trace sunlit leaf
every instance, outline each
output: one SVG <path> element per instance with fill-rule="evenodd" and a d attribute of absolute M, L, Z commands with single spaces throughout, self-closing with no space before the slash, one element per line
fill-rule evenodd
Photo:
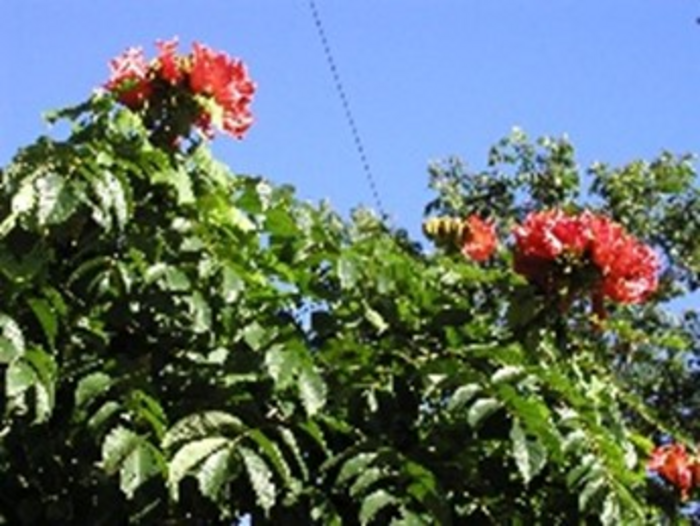
<path fill-rule="evenodd" d="M 77 408 L 82 408 L 101 395 L 105 393 L 112 381 L 110 376 L 103 372 L 97 371 L 84 377 L 79 381 L 75 391 L 75 404 Z"/>
<path fill-rule="evenodd" d="M 299 374 L 298 383 L 299 394 L 307 415 L 311 417 L 318 413 L 325 405 L 327 390 L 326 386 L 320 374 L 314 369 L 312 365 L 306 365 Z"/>
<path fill-rule="evenodd" d="M 193 325 L 193 331 L 196 333 L 202 333 L 210 331 L 212 320 L 211 321 L 212 312 L 210 307 L 203 295 L 196 290 L 189 300 L 190 309 Z"/>
<path fill-rule="evenodd" d="M 37 382 L 37 375 L 35 370 L 27 361 L 21 360 L 17 360 L 12 362 L 6 370 L 5 379 L 5 389 L 7 397 L 15 397 L 23 393 Z"/>
<path fill-rule="evenodd" d="M 195 198 L 191 179 L 188 173 L 182 168 L 171 168 L 155 172 L 152 176 L 154 182 L 159 183 L 163 183 L 171 186 L 176 191 L 177 201 L 177 205 L 187 205 L 195 202 Z"/>
<path fill-rule="evenodd" d="M 2 337 L 6 339 L 11 344 L 14 349 L 15 354 L 19 355 L 25 353 L 25 341 L 22 330 L 14 319 L 7 315 L 0 313 L 0 328 Z"/>
<path fill-rule="evenodd" d="M 579 495 L 579 509 L 583 511 L 589 511 L 592 503 L 606 487 L 606 482 L 604 473 L 602 470 L 594 469 L 587 474 L 587 481 Z"/>
<path fill-rule="evenodd" d="M 512 426 L 510 436 L 513 448 L 513 454 L 516 464 L 525 483 L 528 484 L 535 476 L 539 474 L 546 464 L 547 460 L 547 454 L 546 450 L 536 439 L 528 438 L 524 432 L 518 420 L 514 420 Z"/>
<path fill-rule="evenodd" d="M 387 470 L 378 466 L 371 466 L 360 473 L 351 485 L 350 488 L 350 496 L 357 497 L 365 493 L 379 481 L 390 476 L 392 474 Z"/>
<path fill-rule="evenodd" d="M 61 223 L 67 219 L 77 207 L 78 201 L 71 191 L 69 186 L 65 184 L 64 178 L 54 173 L 52 173 L 36 180 L 37 220 L 41 226 Z"/>
<path fill-rule="evenodd" d="M 205 411 L 187 416 L 176 422 L 165 434 L 162 440 L 162 445 L 164 449 L 171 449 L 178 446 L 182 443 L 213 436 L 225 436 L 234 435 L 242 431 L 245 427 L 241 420 L 235 416 L 223 411 L 213 410 L 211 411 Z"/>
<path fill-rule="evenodd" d="M 370 524 L 378 512 L 387 507 L 396 503 L 398 499 L 383 489 L 380 489 L 373 492 L 363 499 L 359 517 L 361 525 Z"/>
<path fill-rule="evenodd" d="M 231 476 L 231 457 L 232 453 L 230 448 L 220 448 L 205 459 L 196 471 L 196 475 L 201 493 L 214 501 L 218 500 L 225 485 Z"/>
<path fill-rule="evenodd" d="M 354 287 L 360 277 L 360 272 L 355 261 L 347 256 L 339 258 L 338 265 L 338 275 L 340 279 L 341 286 L 344 288 L 350 288 Z"/>
<path fill-rule="evenodd" d="M 177 501 L 179 494 L 179 482 L 188 474 L 204 461 L 209 456 L 221 450 L 231 448 L 230 440 L 224 437 L 208 437 L 187 443 L 177 451 L 168 464 L 169 471 L 168 478 L 168 484 L 173 498 Z"/>
<path fill-rule="evenodd" d="M 497 399 L 491 398 L 482 398 L 473 403 L 468 412 L 467 419 L 470 426 L 475 427 L 479 425 L 482 421 L 500 408 L 501 404 Z"/>
<path fill-rule="evenodd" d="M 265 353 L 265 363 L 268 372 L 274 381 L 277 389 L 284 389 L 292 384 L 299 370 L 303 365 L 303 360 L 296 348 L 292 347 L 287 348 L 281 345 L 274 345 Z"/>
<path fill-rule="evenodd" d="M 249 435 L 252 440 L 257 443 L 261 452 L 287 486 L 296 486 L 297 482 L 292 475 L 292 472 L 282 452 L 276 443 L 271 440 L 263 433 L 258 429 L 250 431 Z"/>
<path fill-rule="evenodd" d="M 237 450 L 243 460 L 251 486 L 255 493 L 257 502 L 267 513 L 275 505 L 277 493 L 276 487 L 273 481 L 272 473 L 263 459 L 256 453 L 252 450 L 245 447 L 239 447 Z"/>
<path fill-rule="evenodd" d="M 113 400 L 109 400 L 100 406 L 98 410 L 94 412 L 88 421 L 87 426 L 94 433 L 102 433 L 109 425 L 121 412 L 123 408 L 119 403 Z"/>
<path fill-rule="evenodd" d="M 142 443 L 142 438 L 134 432 L 122 426 L 118 426 L 111 430 L 105 438 L 102 445 L 102 468 L 109 474 L 117 473 L 127 458 Z"/>
<path fill-rule="evenodd" d="M 365 315 L 367 319 L 375 328 L 379 334 L 384 333 L 389 327 L 388 323 L 384 319 L 381 314 L 369 306 L 367 304 L 365 307 Z"/>
<path fill-rule="evenodd" d="M 137 489 L 143 484 L 155 475 L 161 474 L 163 463 L 157 449 L 145 441 L 141 441 L 137 447 L 126 457 L 120 468 L 120 487 L 122 491 L 128 499 L 132 499 Z"/>
<path fill-rule="evenodd" d="M 614 526 L 621 523 L 621 516 L 619 504 L 613 493 L 611 493 L 605 498 L 600 515 L 600 521 L 605 526 Z"/>
<path fill-rule="evenodd" d="M 482 389 L 480 385 L 473 383 L 460 386 L 453 394 L 450 398 L 448 405 L 448 410 L 454 411 L 461 409 L 473 399 Z"/>

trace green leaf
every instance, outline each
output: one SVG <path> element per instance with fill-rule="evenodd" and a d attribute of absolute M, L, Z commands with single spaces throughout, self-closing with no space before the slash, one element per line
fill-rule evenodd
<path fill-rule="evenodd" d="M 313 443 L 321 449 L 325 454 L 329 456 L 331 455 L 331 451 L 322 429 L 318 424 L 318 423 L 312 420 L 308 420 L 300 424 L 301 429 L 307 433 L 308 437 L 312 439 Z"/>
<path fill-rule="evenodd" d="M 580 484 L 582 480 L 585 480 L 591 470 L 598 469 L 597 464 L 597 459 L 595 455 L 589 453 L 585 455 L 579 460 L 578 464 L 571 469 L 567 475 L 566 481 L 568 486 L 573 489 Z"/>
<path fill-rule="evenodd" d="M 111 430 L 105 438 L 102 445 L 102 468 L 110 475 L 116 473 L 121 467 L 128 457 L 141 443 L 143 439 L 136 433 L 122 426 L 118 426 Z"/>
<path fill-rule="evenodd" d="M 189 291 L 191 287 L 191 282 L 184 271 L 172 266 L 165 266 L 163 274 L 163 279 L 161 282 L 164 290 L 175 292 L 182 292 Z"/>
<path fill-rule="evenodd" d="M 179 493 L 179 482 L 196 467 L 202 463 L 209 456 L 223 449 L 229 449 L 231 446 L 230 438 L 220 437 L 208 437 L 188 443 L 178 450 L 168 464 L 168 484 L 173 499 L 178 501 Z"/>
<path fill-rule="evenodd" d="M 192 330 L 198 334 L 209 332 L 211 328 L 211 318 L 212 316 L 211 309 L 204 297 L 199 291 L 195 291 L 189 299 L 190 313 L 193 325 Z"/>
<path fill-rule="evenodd" d="M 479 393 L 482 389 L 480 385 L 475 383 L 471 383 L 460 386 L 453 394 L 450 398 L 447 408 L 450 412 L 456 411 L 461 409 L 474 398 L 475 395 Z"/>
<path fill-rule="evenodd" d="M 348 256 L 344 255 L 339 258 L 337 265 L 339 265 L 337 270 L 341 285 L 342 288 L 347 289 L 352 289 L 361 277 L 361 273 L 357 266 L 356 262 Z"/>
<path fill-rule="evenodd" d="M 278 207 L 267 211 L 265 227 L 271 235 L 281 237 L 294 237 L 299 234 L 299 230 L 294 219 L 285 207 Z"/>
<path fill-rule="evenodd" d="M 230 206 L 228 213 L 231 223 L 243 232 L 245 233 L 253 231 L 256 229 L 255 223 L 242 211 L 234 206 Z"/>
<path fill-rule="evenodd" d="M 161 473 L 163 464 L 161 456 L 157 449 L 147 442 L 142 440 L 137 446 L 126 458 L 122 464 L 120 470 L 120 487 L 122 491 L 128 499 L 132 499 L 137 489 L 145 482 L 154 476 Z"/>
<path fill-rule="evenodd" d="M 209 498 L 213 501 L 219 501 L 222 491 L 225 487 L 225 483 L 232 477 L 231 468 L 231 458 L 232 452 L 231 448 L 226 447 L 218 450 L 211 454 L 202 462 L 197 471 L 196 475 L 201 493 Z"/>
<path fill-rule="evenodd" d="M 11 398 L 17 397 L 23 393 L 37 382 L 37 376 L 33 367 L 27 362 L 20 359 L 12 362 L 9 366 L 6 371 L 5 387 L 6 395 Z"/>
<path fill-rule="evenodd" d="M 610 493 L 605 499 L 603 504 L 602 511 L 600 515 L 600 520 L 603 526 L 615 526 L 621 524 L 621 512 L 619 503 L 614 494 Z"/>
<path fill-rule="evenodd" d="M 128 394 L 127 405 L 131 416 L 141 427 L 146 423 L 158 438 L 162 437 L 167 426 L 167 417 L 160 403 L 157 399 L 140 389 L 134 389 Z"/>
<path fill-rule="evenodd" d="M 104 394 L 109 388 L 112 382 L 111 377 L 103 372 L 99 371 L 90 374 L 84 377 L 79 381 L 75 391 L 75 405 L 78 410 L 88 405 L 91 401 Z"/>
<path fill-rule="evenodd" d="M 48 420 L 55 404 L 55 384 L 57 369 L 56 364 L 52 356 L 38 348 L 31 348 L 22 356 L 10 363 L 6 371 L 5 382 L 5 394 L 11 400 L 11 404 L 24 413 L 28 408 L 26 394 L 29 389 L 34 389 L 35 424 Z"/>
<path fill-rule="evenodd" d="M 18 217 L 18 213 L 12 212 L 0 222 L 0 238 L 3 238 L 9 234 L 10 232 L 16 225 Z"/>
<path fill-rule="evenodd" d="M 501 404 L 496 398 L 483 398 L 476 401 L 470 408 L 467 415 L 467 419 L 470 426 L 475 427 L 479 425 L 482 421 L 500 408 Z"/>
<path fill-rule="evenodd" d="M 388 506 L 395 504 L 397 501 L 396 497 L 395 497 L 383 489 L 378 489 L 367 496 L 362 502 L 359 517 L 362 525 L 366 525 L 370 523 L 379 511 Z"/>
<path fill-rule="evenodd" d="M 55 385 L 57 377 L 58 369 L 56 362 L 53 356 L 39 348 L 31 348 L 25 354 L 24 359 L 31 364 L 36 374 L 35 393 L 35 422 L 44 422 L 48 420 L 53 410 L 55 403 Z"/>
<path fill-rule="evenodd" d="M 583 512 L 588 512 L 593 502 L 606 487 L 606 480 L 602 469 L 592 469 L 587 476 L 588 479 L 583 489 L 579 495 L 579 509 Z"/>
<path fill-rule="evenodd" d="M 380 335 L 386 331 L 389 327 L 389 325 L 378 311 L 375 310 L 371 307 L 365 303 L 364 313 L 366 318 L 370 323 L 377 331 L 378 334 Z"/>
<path fill-rule="evenodd" d="M 587 444 L 588 436 L 582 429 L 578 428 L 573 430 L 565 436 L 561 446 L 564 453 L 578 455 Z"/>
<path fill-rule="evenodd" d="M 176 191 L 178 205 L 187 205 L 195 202 L 195 197 L 190 176 L 184 169 L 180 168 L 175 169 L 169 168 L 157 172 L 152 175 L 153 183 L 163 183 L 172 187 Z"/>
<path fill-rule="evenodd" d="M 299 375 L 298 384 L 299 394 L 303 405 L 306 412 L 309 417 L 316 415 L 325 404 L 326 398 L 326 386 L 321 376 L 315 369 L 311 363 L 304 366 Z"/>
<path fill-rule="evenodd" d="M 381 467 L 376 466 L 372 466 L 360 473 L 353 483 L 350 488 L 350 494 L 352 497 L 356 497 L 364 493 L 373 485 L 380 480 L 391 475 L 391 473 Z"/>
<path fill-rule="evenodd" d="M 510 366 L 505 366 L 499 369 L 492 375 L 491 380 L 492 384 L 505 383 L 511 382 L 519 379 L 524 375 L 525 369 L 521 366 L 516 366 L 508 365 Z"/>
<path fill-rule="evenodd" d="M 238 418 L 228 413 L 221 411 L 214 410 L 212 411 L 206 411 L 189 415 L 176 422 L 165 434 L 162 440 L 162 447 L 165 449 L 172 449 L 180 445 L 181 443 L 212 436 L 234 436 L 245 430 L 243 422 Z"/>
<path fill-rule="evenodd" d="M 22 183 L 19 189 L 12 198 L 11 207 L 13 216 L 17 216 L 26 213 L 33 209 L 36 198 L 36 193 L 32 179 L 25 179 Z"/>
<path fill-rule="evenodd" d="M 3 336 L 0 336 L 0 364 L 8 364 L 14 360 L 20 355 L 15 346 L 11 341 Z"/>
<path fill-rule="evenodd" d="M 309 474 L 303 455 L 302 451 L 293 433 L 288 428 L 281 428 L 279 431 L 282 438 L 292 453 L 297 464 L 297 465 L 302 473 L 302 477 L 304 481 L 308 480 Z"/>
<path fill-rule="evenodd" d="M 58 321 L 51 305 L 48 301 L 42 298 L 31 298 L 26 301 L 29 305 L 42 328 L 47 341 L 52 348 L 54 347 L 56 338 L 58 331 Z"/>
<path fill-rule="evenodd" d="M 56 174 L 52 173 L 44 177 L 38 179 L 35 184 L 37 201 L 37 221 L 40 226 L 62 223 L 74 212 L 78 205 L 78 201 L 65 183 L 64 178 Z"/>
<path fill-rule="evenodd" d="M 279 447 L 273 442 L 263 433 L 258 429 L 254 429 L 249 432 L 250 438 L 259 445 L 260 450 L 265 456 L 277 472 L 287 485 L 292 485 L 293 481 L 292 472 Z"/>
<path fill-rule="evenodd" d="M 88 422 L 88 427 L 94 434 L 101 433 L 109 424 L 109 423 L 119 415 L 123 409 L 121 405 L 115 401 L 109 400 L 102 405 L 90 418 Z"/>
<path fill-rule="evenodd" d="M 272 473 L 265 461 L 255 452 L 245 447 L 239 447 L 238 452 L 243 460 L 251 485 L 255 493 L 257 502 L 263 509 L 267 513 L 275 505 L 277 489 L 272 479 Z"/>
<path fill-rule="evenodd" d="M 16 355 L 20 355 L 24 353 L 26 348 L 25 341 L 22 331 L 17 323 L 10 317 L 4 314 L 0 314 L 0 322 L 1 336 L 7 340 L 13 347 Z"/>
<path fill-rule="evenodd" d="M 526 485 L 543 469 L 546 464 L 547 458 L 547 453 L 545 448 L 537 441 L 532 439 L 528 439 L 521 427 L 519 422 L 517 419 L 513 421 L 510 436 L 513 446 L 513 455 L 517 466 L 521 474 Z"/>
<path fill-rule="evenodd" d="M 98 205 L 93 207 L 92 216 L 95 221 L 106 230 L 110 231 L 115 224 L 119 230 L 123 230 L 127 222 L 130 213 L 128 204 L 129 200 L 126 194 L 125 185 L 117 176 L 107 169 L 103 169 L 92 177 L 92 188 L 98 201 Z"/>
<path fill-rule="evenodd" d="M 89 259 L 72 272 L 67 281 L 69 286 L 86 275 L 89 279 L 90 275 L 96 276 L 104 272 L 106 272 L 112 267 L 114 260 L 111 256 L 96 256 L 95 258 Z"/>
<path fill-rule="evenodd" d="M 272 378 L 275 383 L 276 390 L 284 390 L 292 384 L 297 373 L 302 366 L 302 360 L 300 354 L 294 346 L 284 346 L 275 344 L 265 353 L 265 363 L 268 373 Z"/>
<path fill-rule="evenodd" d="M 21 253 L 13 253 L 14 251 L 7 247 L 0 248 L 0 271 L 5 277 L 16 285 L 24 287 L 34 288 L 42 272 L 45 271 L 51 258 L 51 251 L 47 245 L 42 243 L 37 243 L 30 249 Z"/>
<path fill-rule="evenodd" d="M 225 266 L 222 272 L 222 279 L 221 292 L 224 302 L 229 303 L 233 303 L 237 301 L 245 289 L 245 282 L 235 270 L 228 266 Z"/>
<path fill-rule="evenodd" d="M 264 327 L 257 322 L 253 322 L 245 327 L 243 330 L 243 340 L 255 351 L 262 350 L 270 338 L 270 335 Z"/>
<path fill-rule="evenodd" d="M 374 452 L 363 452 L 352 457 L 345 462 L 340 470 L 336 480 L 336 485 L 342 485 L 352 478 L 354 478 L 367 469 L 378 456 L 378 453 Z"/>
<path fill-rule="evenodd" d="M 420 503 L 429 513 L 431 517 L 441 524 L 447 524 L 451 522 L 452 511 L 442 489 L 439 484 L 435 474 L 422 465 L 412 461 L 407 461 L 403 467 L 402 474 L 404 473 L 411 478 L 411 482 L 407 489 L 407 493 Z"/>

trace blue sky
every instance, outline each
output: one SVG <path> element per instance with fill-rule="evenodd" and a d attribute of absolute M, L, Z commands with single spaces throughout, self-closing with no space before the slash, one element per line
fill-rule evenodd
<path fill-rule="evenodd" d="M 473 168 L 483 167 L 488 147 L 518 125 L 531 136 L 567 134 L 577 147 L 582 166 L 596 160 L 620 163 L 636 158 L 650 158 L 665 149 L 680 153 L 700 151 L 698 131 L 700 120 L 700 27 L 696 24 L 700 3 L 692 1 L 611 0 L 528 0 L 316 0 L 386 211 L 394 224 L 418 233 L 423 205 L 432 197 L 427 188 L 427 163 L 457 154 Z M 39 115 L 45 110 L 79 102 L 108 77 L 108 60 L 132 45 L 142 45 L 152 57 L 154 40 L 179 35 L 183 51 L 196 39 L 245 60 L 259 88 L 253 107 L 257 121 L 243 142 L 220 136 L 214 143 L 215 152 L 237 172 L 263 174 L 275 182 L 295 185 L 301 198 L 317 201 L 326 198 L 344 214 L 355 205 L 374 205 L 306 0 L 116 0 L 2 0 L 0 4 L 0 57 L 3 68 L 0 86 L 0 164 L 6 164 L 16 149 L 46 130 Z"/>

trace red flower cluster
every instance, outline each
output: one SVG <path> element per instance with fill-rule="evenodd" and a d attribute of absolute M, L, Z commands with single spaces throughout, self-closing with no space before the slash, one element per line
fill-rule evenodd
<path fill-rule="evenodd" d="M 195 125 L 208 137 L 212 136 L 214 127 L 240 139 L 251 125 L 253 120 L 249 107 L 255 88 L 242 61 L 233 59 L 223 52 L 217 52 L 202 44 L 194 43 L 192 53 L 188 56 L 177 55 L 177 39 L 165 42 L 157 42 L 158 55 L 153 61 L 147 61 L 141 48 L 131 48 L 111 61 L 111 75 L 104 87 L 114 94 L 119 102 L 136 111 L 142 110 L 158 128 L 170 130 L 174 140 L 182 132 L 188 131 L 191 125 Z"/>
<path fill-rule="evenodd" d="M 465 219 L 461 244 L 462 244 L 461 251 L 464 256 L 478 262 L 486 261 L 492 256 L 497 247 L 497 238 L 494 226 L 475 215 L 471 215 Z"/>
<path fill-rule="evenodd" d="M 119 101 L 130 108 L 135 109 L 143 106 L 151 94 L 152 90 L 151 84 L 148 79 L 149 67 L 141 48 L 132 47 L 126 50 L 121 56 L 117 57 L 110 62 L 111 74 L 110 79 L 105 86 L 108 90 L 115 92 Z"/>
<path fill-rule="evenodd" d="M 571 273 L 573 269 L 594 267 L 596 279 L 593 292 L 621 303 L 640 303 L 657 289 L 660 264 L 658 257 L 651 247 L 643 244 L 625 231 L 623 227 L 606 217 L 587 212 L 576 215 L 569 215 L 559 209 L 530 213 L 522 225 L 516 226 L 514 230 L 516 244 L 515 259 L 515 270 L 535 282 L 549 286 L 567 272 Z"/>
<path fill-rule="evenodd" d="M 686 499 L 690 490 L 694 487 L 700 486 L 700 459 L 694 456 L 689 456 L 685 448 L 682 444 L 668 444 L 666 445 L 657 447 L 653 452 L 647 466 L 649 470 L 657 473 L 664 479 L 675 487 L 680 490 L 682 498 Z"/>

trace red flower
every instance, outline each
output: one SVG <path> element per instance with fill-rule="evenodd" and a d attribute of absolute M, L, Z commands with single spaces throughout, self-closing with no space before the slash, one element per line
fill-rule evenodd
<path fill-rule="evenodd" d="M 659 264 L 658 255 L 649 247 L 641 244 L 632 239 L 619 253 L 617 262 L 603 278 L 603 291 L 605 295 L 616 301 L 624 303 L 639 303 L 645 301 L 651 293 L 655 291 L 658 286 L 658 274 Z"/>
<path fill-rule="evenodd" d="M 580 254 L 586 249 L 590 240 L 590 236 L 585 221 L 580 220 L 582 216 L 570 216 L 560 210 L 550 210 L 530 213 L 526 218 L 522 226 L 515 226 L 514 233 L 516 240 L 516 248 L 521 255 L 530 257 L 546 259 L 554 259 L 564 252 Z"/>
<path fill-rule="evenodd" d="M 115 93 L 119 101 L 131 109 L 139 109 L 149 97 L 152 91 L 151 85 L 148 79 L 149 68 L 141 48 L 132 47 L 128 49 L 121 55 L 111 60 L 110 65 L 111 72 L 109 81 L 104 85 L 107 89 Z"/>
<path fill-rule="evenodd" d="M 230 58 L 227 54 L 215 51 L 199 43 L 194 43 L 192 53 L 188 58 L 177 54 L 178 39 L 174 38 L 168 41 L 156 41 L 158 55 L 150 64 L 146 62 L 141 48 L 131 48 L 111 62 L 111 76 L 105 87 L 115 94 L 118 101 L 135 110 L 139 110 L 148 102 L 148 112 L 144 112 L 145 124 L 153 130 L 153 137 L 164 144 L 170 145 L 178 143 L 177 139 L 188 134 L 193 126 L 199 129 L 205 137 L 212 138 L 215 128 L 241 139 L 254 120 L 249 107 L 255 88 L 242 61 Z"/>
<path fill-rule="evenodd" d="M 687 499 L 689 490 L 693 487 L 694 481 L 694 474 L 696 462 L 689 458 L 684 446 L 680 444 L 667 444 L 669 445 L 660 446 L 655 449 L 647 465 L 648 469 L 657 473 L 667 481 L 681 491 L 681 495 L 683 499 Z"/>
<path fill-rule="evenodd" d="M 592 236 L 595 240 L 592 246 L 592 258 L 594 262 L 601 270 L 604 273 L 615 265 L 617 256 L 629 237 L 622 226 L 606 217 L 589 213 L 587 222 Z"/>
<path fill-rule="evenodd" d="M 643 244 L 627 233 L 622 226 L 606 217 L 587 212 L 577 215 L 568 215 L 559 210 L 529 213 L 523 224 L 515 227 L 514 232 L 516 243 L 514 265 L 515 271 L 548 288 L 557 286 L 557 272 L 559 257 L 565 255 L 579 259 L 582 263 L 594 266 L 600 276 L 594 292 L 599 303 L 598 308 L 603 313 L 602 302 L 604 296 L 621 303 L 638 303 L 645 300 L 658 286 L 659 259 L 653 249 Z"/>
<path fill-rule="evenodd" d="M 184 74 L 181 65 L 181 61 L 177 54 L 178 39 L 176 37 L 168 41 L 157 41 L 156 46 L 159 51 L 157 59 L 159 77 L 173 85 L 178 83 L 183 78 Z"/>
<path fill-rule="evenodd" d="M 598 216 L 591 216 L 590 227 L 594 241 L 592 245 L 591 255 L 592 259 L 599 269 L 602 275 L 602 281 L 601 288 L 604 295 L 616 301 L 624 303 L 638 303 L 643 301 L 658 287 L 658 274 L 660 266 L 659 258 L 652 248 L 641 243 L 636 239 L 625 232 L 622 226 L 606 218 Z"/>
<path fill-rule="evenodd" d="M 515 242 L 514 267 L 516 271 L 549 290 L 555 290 L 559 287 L 555 279 L 556 273 L 556 262 L 560 256 L 566 254 L 578 257 L 585 253 L 590 243 L 590 233 L 586 223 L 586 215 L 576 216 L 569 215 L 560 210 L 549 210 L 540 212 L 534 212 L 529 214 L 522 225 L 518 225 L 514 229 Z"/>
<path fill-rule="evenodd" d="M 491 257 L 497 246 L 497 239 L 495 229 L 493 225 L 484 221 L 474 214 L 465 219 L 465 231 L 462 241 L 462 254 L 466 257 L 479 262 L 487 260 Z"/>
<path fill-rule="evenodd" d="M 219 125 L 224 131 L 238 138 L 242 137 L 252 123 L 253 119 L 248 107 L 255 90 L 255 85 L 250 79 L 244 64 L 240 61 L 230 58 L 227 54 L 215 51 L 198 43 L 193 43 L 193 50 L 189 83 L 193 93 L 212 97 L 217 104 L 223 110 Z"/>

